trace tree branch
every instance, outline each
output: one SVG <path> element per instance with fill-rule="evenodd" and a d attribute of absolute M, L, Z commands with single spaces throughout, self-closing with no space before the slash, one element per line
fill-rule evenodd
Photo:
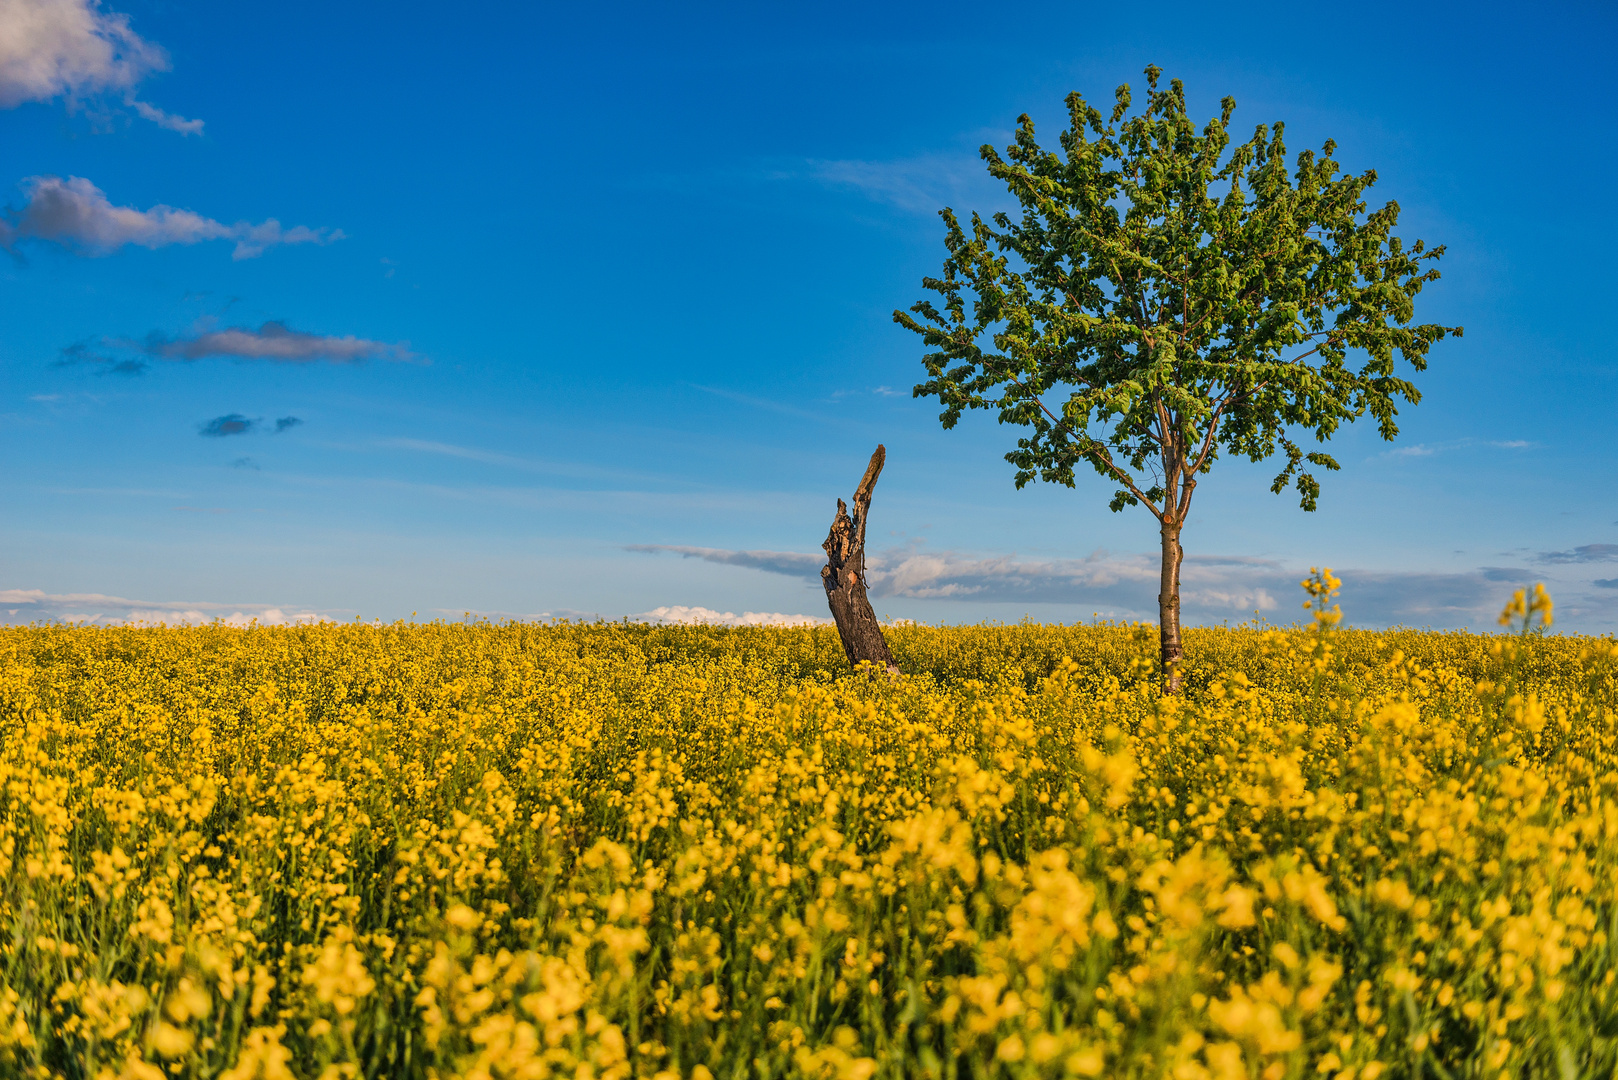
<path fill-rule="evenodd" d="M 1308 351 L 1293 358 L 1286 363 L 1295 364 L 1318 352 L 1325 344 L 1329 343 L 1331 339 L 1329 333 L 1325 342 L 1320 342 Z"/>
<path fill-rule="evenodd" d="M 1199 475 L 1215 440 L 1218 422 L 1223 411 L 1228 404 L 1244 396 L 1244 392 L 1234 390 L 1219 401 L 1210 418 L 1208 429 L 1198 453 L 1195 464 L 1191 470 L 1192 476 Z M 1246 393 L 1254 393 L 1268 384 L 1262 383 Z"/>
<path fill-rule="evenodd" d="M 1091 437 L 1089 441 L 1091 447 L 1101 447 L 1098 458 L 1112 473 L 1146 508 L 1161 520 L 1162 514 L 1138 487 L 1130 476 L 1115 464 L 1100 441 Z M 1065 428 L 1069 434 L 1073 434 L 1073 429 L 1067 420 L 1054 414 L 1038 395 L 1031 394 L 1030 397 L 1054 424 L 1053 432 Z M 1011 380 L 1022 389 L 1027 390 L 1015 374 L 1010 374 Z M 1095 452 L 1088 447 L 1082 451 L 1087 456 Z"/>

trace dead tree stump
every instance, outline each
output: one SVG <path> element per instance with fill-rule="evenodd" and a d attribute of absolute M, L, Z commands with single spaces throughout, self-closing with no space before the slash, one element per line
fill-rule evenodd
<path fill-rule="evenodd" d="M 878 445 L 854 495 L 854 512 L 851 517 L 843 500 L 838 499 L 837 512 L 824 545 L 829 564 L 820 570 L 830 609 L 850 663 L 855 666 L 867 661 L 884 668 L 891 674 L 899 674 L 899 669 L 887 646 L 878 621 L 868 600 L 865 576 L 865 534 L 872 493 L 885 461 L 885 447 Z"/>

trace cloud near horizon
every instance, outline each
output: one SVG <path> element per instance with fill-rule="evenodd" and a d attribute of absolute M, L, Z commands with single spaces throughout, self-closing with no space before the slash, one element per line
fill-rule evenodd
<path fill-rule="evenodd" d="M 815 580 L 819 580 L 819 567 L 825 563 L 825 556 L 756 550 L 752 551 L 738 551 L 692 546 L 635 544 L 626 546 L 624 550 L 643 553 L 668 553 L 724 565 L 741 566 L 794 577 L 800 576 Z"/>
<path fill-rule="evenodd" d="M 0 34 L 0 108 L 13 108 L 27 102 L 47 102 L 62 96 L 73 107 L 85 100 L 115 93 L 142 118 L 180 134 L 202 134 L 203 121 L 178 117 L 135 97 L 134 90 L 147 76 L 170 69 L 167 51 L 135 33 L 126 14 L 102 10 L 97 0 L 5 0 L 0 5 L 5 21 L 5 32 Z"/>
<path fill-rule="evenodd" d="M 689 625 L 712 625 L 730 627 L 786 627 L 827 625 L 833 623 L 832 618 L 797 614 L 745 612 L 740 615 L 731 612 L 721 612 L 701 606 L 661 606 L 651 611 L 629 616 L 630 620 L 664 624 Z"/>
<path fill-rule="evenodd" d="M 303 244 L 326 245 L 347 237 L 341 230 L 297 226 L 286 229 L 274 218 L 255 224 L 242 220 L 231 226 L 188 210 L 160 204 L 146 210 L 112 204 L 104 192 L 86 178 L 43 175 L 26 178 L 19 184 L 26 198 L 22 207 L 0 210 L 0 247 L 13 251 L 21 241 L 47 242 L 82 255 L 102 258 L 130 245 L 151 249 L 223 239 L 236 241 L 232 260 L 255 258 L 272 246 Z"/>
<path fill-rule="evenodd" d="M 1061 605 L 1120 619 L 1155 621 L 1159 566 L 1156 555 L 1097 552 L 1079 559 L 1024 559 L 1014 555 L 975 557 L 956 552 L 931 552 L 908 546 L 868 554 L 868 576 L 872 598 L 1019 605 Z M 1350 626 L 1490 626 L 1506 598 L 1501 585 L 1529 582 L 1529 573 L 1503 567 L 1463 572 L 1402 572 L 1343 570 L 1342 607 Z M 1182 613 L 1188 625 L 1246 621 L 1257 613 L 1279 623 L 1291 623 L 1301 611 L 1299 583 L 1307 571 L 1271 559 L 1192 555 L 1182 564 Z M 795 577 L 817 585 L 824 556 L 790 552 L 742 551 L 675 545 L 630 545 L 628 551 L 668 554 Z"/>
<path fill-rule="evenodd" d="M 231 626 L 243 627 L 255 622 L 263 626 L 301 625 L 332 620 L 335 614 L 294 609 L 283 605 L 180 602 L 149 602 L 95 593 L 52 594 L 38 589 L 0 589 L 0 625 L 23 625 L 38 622 L 52 623 L 65 622 L 83 625 L 202 625 L 219 621 Z"/>

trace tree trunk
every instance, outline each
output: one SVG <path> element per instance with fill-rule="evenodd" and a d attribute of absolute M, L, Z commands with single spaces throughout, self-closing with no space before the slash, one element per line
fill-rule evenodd
<path fill-rule="evenodd" d="M 1179 541 L 1180 524 L 1165 519 L 1161 527 L 1161 571 L 1159 600 L 1162 684 L 1166 693 L 1178 693 L 1181 679 L 1181 662 L 1183 654 L 1180 631 L 1180 570 L 1184 551 Z"/>
<path fill-rule="evenodd" d="M 824 545 L 829 564 L 820 571 L 831 611 L 850 664 L 856 666 L 865 661 L 884 667 L 891 674 L 898 674 L 899 670 L 887 646 L 876 617 L 867 597 L 865 577 L 865 534 L 872 492 L 885 460 L 885 447 L 878 445 L 854 495 L 854 515 L 850 517 L 846 504 L 839 498 L 837 512 Z"/>

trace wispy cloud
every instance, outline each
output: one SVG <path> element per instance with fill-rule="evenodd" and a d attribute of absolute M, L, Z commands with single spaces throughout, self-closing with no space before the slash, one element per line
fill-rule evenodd
<path fill-rule="evenodd" d="M 261 420 L 247 417 L 239 413 L 231 413 L 214 418 L 199 427 L 199 433 L 206 437 L 223 437 L 246 434 L 258 430 L 264 426 Z M 301 419 L 291 416 L 276 419 L 272 434 L 281 434 L 303 423 Z M 233 461 L 233 467 L 258 469 L 258 465 L 246 456 Z"/>
<path fill-rule="evenodd" d="M 182 134 L 201 134 L 205 123 L 199 119 L 187 119 L 167 112 L 140 100 L 131 98 L 127 100 L 139 116 L 164 128 Z"/>
<path fill-rule="evenodd" d="M 217 438 L 246 434 L 254 428 L 256 421 L 237 413 L 233 413 L 217 417 L 200 426 L 199 432 L 202 436 Z"/>
<path fill-rule="evenodd" d="M 883 385 L 864 389 L 840 389 L 832 391 L 828 396 L 829 400 L 836 401 L 851 397 L 869 394 L 878 397 L 909 396 L 907 392 L 894 389 L 890 386 Z"/>
<path fill-rule="evenodd" d="M 1457 450 L 1480 447 L 1518 451 L 1538 448 L 1539 444 L 1528 440 L 1490 440 L 1468 437 L 1459 439 L 1433 443 L 1421 443 L 1391 448 L 1381 452 L 1378 456 L 1385 458 L 1400 459 L 1424 458 Z"/>
<path fill-rule="evenodd" d="M 826 561 L 825 556 L 773 551 L 733 551 L 712 548 L 674 545 L 650 545 L 639 544 L 626 546 L 625 550 L 646 553 L 669 553 L 724 565 L 740 566 L 788 576 L 818 579 L 819 569 Z"/>
<path fill-rule="evenodd" d="M 1570 550 L 1542 552 L 1536 556 L 1536 561 L 1547 564 L 1564 564 L 1606 562 L 1618 561 L 1618 544 L 1596 543 L 1579 546 Z"/>
<path fill-rule="evenodd" d="M 701 606 L 661 606 L 650 611 L 630 616 L 632 620 L 652 623 L 710 625 L 733 627 L 785 627 L 827 625 L 834 621 L 828 617 L 770 612 L 721 612 Z"/>
<path fill-rule="evenodd" d="M 97 0 L 6 0 L 0 8 L 4 26 L 0 36 L 0 108 L 12 108 L 30 101 L 45 102 L 61 97 L 74 104 L 93 98 L 117 94 L 143 118 L 183 134 L 201 134 L 204 122 L 177 117 L 134 97 L 135 88 L 149 75 L 169 69 L 169 59 L 164 49 L 133 32 L 126 14 L 103 10 Z"/>
<path fill-rule="evenodd" d="M 322 335 L 293 330 L 280 321 L 268 321 L 256 328 L 238 327 L 199 330 L 189 335 L 171 337 L 155 331 L 142 340 L 106 339 L 103 344 L 114 348 L 133 350 L 155 358 L 183 362 L 217 358 L 296 364 L 322 362 L 354 364 L 373 359 L 401 362 L 422 362 L 422 358 L 409 350 L 409 342 L 388 343 L 353 336 Z"/>
<path fill-rule="evenodd" d="M 763 398 L 731 390 L 698 384 L 688 384 L 697 390 L 754 408 L 823 423 L 840 423 L 837 419 L 815 412 Z"/>
<path fill-rule="evenodd" d="M 86 340 L 60 348 L 57 360 L 53 362 L 52 367 L 66 367 L 80 365 L 95 366 L 98 370 L 94 373 L 99 376 L 112 375 L 131 377 L 144 374 L 151 367 L 146 360 L 125 358 L 110 355 L 94 341 Z"/>
<path fill-rule="evenodd" d="M 883 160 L 809 160 L 810 177 L 825 186 L 854 190 L 875 201 L 885 203 L 911 213 L 932 214 L 946 206 L 958 206 L 965 200 L 983 203 L 1007 201 L 1004 190 L 997 187 L 975 154 L 926 154 L 907 158 Z"/>
<path fill-rule="evenodd" d="M 409 450 L 517 468 L 531 469 L 537 464 L 523 458 L 498 452 L 428 440 L 409 438 L 389 438 L 377 441 L 379 445 L 391 448 Z"/>
<path fill-rule="evenodd" d="M 346 238 L 340 230 L 296 226 L 286 229 L 274 218 L 255 224 L 243 220 L 229 225 L 191 211 L 160 204 L 146 210 L 112 204 L 103 191 L 83 177 L 33 176 L 20 183 L 26 199 L 21 207 L 0 210 L 0 246 L 12 251 L 23 241 L 47 242 L 87 256 L 108 256 L 129 245 L 151 249 L 223 239 L 236 241 L 231 258 L 239 260 L 257 257 L 270 247 L 300 244 L 327 244 Z"/>
<path fill-rule="evenodd" d="M 585 463 L 532 458 L 495 451 L 437 441 L 403 437 L 377 439 L 371 445 L 379 448 L 404 450 L 466 460 L 538 474 L 615 483 L 654 482 L 663 488 L 680 482 L 669 477 L 634 472 Z"/>
<path fill-rule="evenodd" d="M 105 625 L 138 624 L 198 625 L 218 620 L 233 626 L 245 626 L 254 621 L 265 626 L 293 625 L 324 621 L 346 612 L 318 612 L 281 605 L 144 601 L 96 593 L 53 594 L 37 589 L 0 590 L 0 623 L 15 625 L 36 622 L 64 622 Z"/>
<path fill-rule="evenodd" d="M 186 492 L 162 489 L 90 487 L 44 487 L 39 490 L 55 494 L 64 495 L 98 497 L 126 497 L 171 499 L 189 497 Z"/>

